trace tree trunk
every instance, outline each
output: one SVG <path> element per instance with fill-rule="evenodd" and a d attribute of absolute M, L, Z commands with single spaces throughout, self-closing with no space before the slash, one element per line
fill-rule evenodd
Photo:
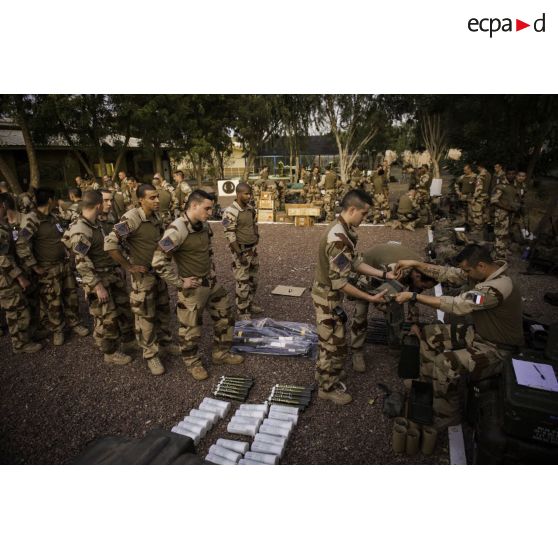
<path fill-rule="evenodd" d="M 224 159 L 222 154 L 219 150 L 215 150 L 215 157 L 217 161 L 219 173 L 219 179 L 224 179 Z"/>
<path fill-rule="evenodd" d="M 161 149 L 159 145 L 155 145 L 154 148 L 154 164 L 155 172 L 161 174 L 159 175 L 163 176 L 163 167 L 162 154 Z"/>
<path fill-rule="evenodd" d="M 22 108 L 18 103 L 17 110 L 17 124 L 20 126 L 24 140 L 27 155 L 30 169 L 30 186 L 33 188 L 38 188 L 40 181 L 40 173 L 37 156 L 32 137 Z"/>
<path fill-rule="evenodd" d="M 125 139 L 125 141 L 122 146 L 118 154 L 117 158 L 115 162 L 112 178 L 113 182 L 115 180 L 125 155 L 129 143 L 130 137 L 130 131 L 128 126 L 127 133 Z M 161 173 L 162 175 L 162 170 Z"/>
<path fill-rule="evenodd" d="M 245 169 L 243 175 L 243 182 L 247 182 L 250 172 L 251 169 L 254 165 L 256 157 L 254 152 L 249 152 L 247 157 L 246 160 L 246 164 Z"/>
<path fill-rule="evenodd" d="M 439 163 L 440 157 L 436 158 L 432 158 L 433 169 L 433 178 L 441 178 L 440 165 Z"/>
<path fill-rule="evenodd" d="M 2 154 L 0 152 L 0 172 L 8 183 L 11 189 L 14 194 L 20 194 L 22 191 L 19 181 L 16 174 L 15 174 Z"/>

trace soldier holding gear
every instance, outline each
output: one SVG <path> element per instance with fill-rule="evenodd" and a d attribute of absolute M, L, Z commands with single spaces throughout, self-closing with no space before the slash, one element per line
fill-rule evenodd
<path fill-rule="evenodd" d="M 38 276 L 41 318 L 47 318 L 53 333 L 53 345 L 62 345 L 64 341 L 64 325 L 68 326 L 79 336 L 89 335 L 89 330 L 80 324 L 77 285 L 62 240 L 63 228 L 59 218 L 52 212 L 55 206 L 54 191 L 44 188 L 40 188 L 36 191 L 37 209 L 25 215 L 22 221 L 16 246 L 18 256 L 24 265 L 34 271 Z"/>
<path fill-rule="evenodd" d="M 474 382 L 498 373 L 497 364 L 507 358 L 523 345 L 522 302 L 520 290 L 507 273 L 507 264 L 501 261 L 494 261 L 486 248 L 471 243 L 454 259 L 459 267 L 443 267 L 410 260 L 398 262 L 398 271 L 412 267 L 441 282 L 462 287 L 462 292 L 457 296 L 444 296 L 438 297 L 406 292 L 396 295 L 397 302 L 402 303 L 412 300 L 447 313 L 458 315 L 470 315 L 474 325 L 435 324 L 424 326 L 420 336 L 421 368 L 421 379 L 433 383 L 434 399 L 433 408 L 436 427 L 443 428 L 460 422 L 460 403 L 459 382 L 461 375 L 468 374 Z"/>
<path fill-rule="evenodd" d="M 84 291 L 89 304 L 89 309 L 94 321 L 94 329 L 93 336 L 98 347 L 104 355 L 104 360 L 106 364 L 123 365 L 128 364 L 133 359 L 119 350 L 121 342 L 124 349 L 134 345 L 133 318 L 129 304 L 129 298 L 125 281 L 117 268 L 117 264 L 104 249 L 105 233 L 97 215 L 102 211 L 103 199 L 101 192 L 96 189 L 84 193 L 82 203 L 82 214 L 64 235 L 63 240 L 65 245 L 75 256 L 76 271 L 80 274 Z"/>
<path fill-rule="evenodd" d="M 354 372 L 366 372 L 366 367 L 364 357 L 364 347 L 368 324 L 369 301 L 358 299 L 355 305 L 355 310 L 350 330 L 353 368 Z M 420 259 L 417 254 L 404 245 L 387 243 L 374 246 L 363 254 L 363 262 L 371 267 L 387 271 L 394 271 L 398 261 L 405 259 Z M 434 279 L 413 268 L 409 268 L 400 274 L 398 281 L 411 291 L 419 293 L 427 289 L 433 288 L 436 283 Z M 409 305 L 408 320 L 417 323 L 419 318 L 418 312 L 415 305 Z"/>
<path fill-rule="evenodd" d="M 31 286 L 30 282 L 24 274 L 17 261 L 15 243 L 13 232 L 6 220 L 6 200 L 13 201 L 9 194 L 3 192 L 0 196 L 0 309 L 4 310 L 14 353 L 34 353 L 42 349 L 42 344 L 31 342 L 29 334 L 31 317 L 24 292 Z"/>
<path fill-rule="evenodd" d="M 222 223 L 224 228 L 225 236 L 229 243 L 233 258 L 233 271 L 236 283 L 236 307 L 240 319 L 247 320 L 251 319 L 251 314 L 261 313 L 262 309 L 253 303 L 258 281 L 257 277 L 259 266 L 257 250 L 257 245 L 259 241 L 259 235 L 256 223 L 256 212 L 250 204 L 251 196 L 251 187 L 245 183 L 239 183 L 236 188 L 236 201 L 224 210 Z"/>
<path fill-rule="evenodd" d="M 346 317 L 342 305 L 344 294 L 373 303 L 383 302 L 384 291 L 376 295 L 371 295 L 350 284 L 348 279 L 352 271 L 369 276 L 393 279 L 395 275 L 374 268 L 364 263 L 360 254 L 356 251 L 357 235 L 356 229 L 362 222 L 368 213 L 373 202 L 368 194 L 358 188 L 347 193 L 341 202 L 342 211 L 338 218 L 328 228 L 319 243 L 318 259 L 312 291 L 312 299 L 315 307 L 319 345 L 316 373 L 319 389 L 318 397 L 343 405 L 351 402 L 352 398 L 345 390 L 341 381 L 344 376 L 344 361 L 347 353 L 346 340 Z"/>
<path fill-rule="evenodd" d="M 180 348 L 172 342 L 170 323 L 170 301 L 166 283 L 153 272 L 151 263 L 157 244 L 163 233 L 163 225 L 158 213 L 159 203 L 158 192 L 152 185 L 142 184 L 137 191 L 140 207 L 132 209 L 126 212 L 119 223 L 115 224 L 113 230 L 105 239 L 104 248 L 117 263 L 131 275 L 130 305 L 135 318 L 135 331 L 137 340 L 152 375 L 160 375 L 166 372 L 158 354 L 180 355 Z M 122 251 L 127 252 L 128 260 L 124 256 Z"/>
<path fill-rule="evenodd" d="M 202 364 L 199 352 L 199 344 L 201 339 L 204 309 L 208 310 L 214 324 L 214 341 L 212 353 L 212 360 L 214 364 L 238 365 L 244 362 L 244 357 L 231 353 L 234 324 L 233 312 L 225 289 L 217 283 L 212 257 L 211 242 L 212 232 L 207 222 L 213 211 L 214 196 L 202 190 L 194 190 L 188 200 L 185 213 L 168 227 L 159 243 L 153 258 L 153 268 L 167 283 L 176 287 L 178 291 L 177 315 L 180 325 L 179 331 L 182 350 L 182 356 L 187 369 L 196 380 L 204 380 L 209 376 Z M 176 263 L 177 270 L 172 263 Z"/>

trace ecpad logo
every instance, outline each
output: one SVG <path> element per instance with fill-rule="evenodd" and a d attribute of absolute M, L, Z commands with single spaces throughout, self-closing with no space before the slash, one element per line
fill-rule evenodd
<path fill-rule="evenodd" d="M 471 18 L 468 22 L 468 29 L 472 32 L 488 32 L 491 39 L 495 32 L 513 32 L 512 18 L 484 18 L 480 19 L 476 18 Z M 536 33 L 545 32 L 545 13 L 543 13 L 541 17 L 535 20 L 532 27 Z M 532 25 L 516 18 L 515 21 L 515 32 L 520 31 Z"/>

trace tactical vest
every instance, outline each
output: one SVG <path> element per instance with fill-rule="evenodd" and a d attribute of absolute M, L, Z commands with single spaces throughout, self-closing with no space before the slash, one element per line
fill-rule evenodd
<path fill-rule="evenodd" d="M 193 276 L 201 278 L 205 277 L 211 272 L 210 237 L 211 233 L 209 227 L 204 227 L 200 232 L 190 232 L 182 244 L 177 248 L 173 252 L 178 269 L 178 273 L 180 277 L 184 278 Z"/>
<path fill-rule="evenodd" d="M 66 257 L 64 247 L 61 241 L 63 230 L 58 220 L 52 214 L 46 215 L 36 212 L 39 219 L 39 225 L 33 239 L 33 250 L 35 258 L 39 263 L 50 264 L 59 263 L 64 261 Z"/>

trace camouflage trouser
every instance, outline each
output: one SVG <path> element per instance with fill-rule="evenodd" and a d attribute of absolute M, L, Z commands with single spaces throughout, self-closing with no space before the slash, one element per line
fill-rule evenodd
<path fill-rule="evenodd" d="M 494 233 L 495 237 L 494 252 L 495 257 L 502 259 L 506 259 L 507 255 L 507 249 L 509 245 L 510 212 L 500 208 L 496 207 L 494 211 Z"/>
<path fill-rule="evenodd" d="M 434 417 L 438 419 L 449 419 L 458 423 L 461 418 L 461 396 L 459 388 L 460 379 L 463 374 L 468 374 L 472 380 L 477 381 L 491 376 L 499 372 L 496 365 L 504 359 L 508 353 L 497 348 L 476 335 L 472 326 L 462 325 L 434 324 L 426 326 L 422 329 L 422 338 L 420 344 L 421 365 L 421 380 L 431 382 L 433 386 L 434 397 L 433 406 Z"/>
<path fill-rule="evenodd" d="M 131 283 L 130 302 L 131 310 L 135 317 L 135 333 L 138 344 L 142 349 L 144 358 L 149 359 L 157 355 L 159 350 L 159 345 L 169 345 L 172 341 L 170 326 L 170 303 L 167 285 L 162 279 L 151 273 L 134 273 L 131 277 Z"/>
<path fill-rule="evenodd" d="M 202 333 L 203 317 L 203 312 L 206 307 L 213 321 L 214 333 L 214 340 L 212 354 L 218 358 L 231 349 L 234 326 L 233 312 L 227 293 L 223 287 L 216 284 L 211 287 L 200 286 L 194 289 L 182 289 L 178 291 L 177 315 L 180 326 L 179 331 L 183 359 L 187 368 L 200 365 L 199 345 Z"/>
<path fill-rule="evenodd" d="M 427 190 L 418 189 L 417 194 L 415 200 L 418 207 L 418 213 L 421 225 L 425 225 L 431 223 L 433 219 L 432 214 L 430 194 Z"/>
<path fill-rule="evenodd" d="M 369 303 L 358 298 L 355 302 L 355 309 L 350 329 L 351 345 L 352 352 L 363 350 L 366 339 L 368 322 Z"/>
<path fill-rule="evenodd" d="M 373 197 L 372 219 L 374 223 L 384 223 L 390 219 L 391 215 L 389 204 L 389 200 L 387 196 L 383 193 L 376 193 Z"/>
<path fill-rule="evenodd" d="M 7 324 L 11 339 L 13 350 L 20 350 L 29 340 L 30 314 L 23 291 L 16 282 L 12 286 L 0 289 L 0 309 L 4 310 Z"/>
<path fill-rule="evenodd" d="M 326 190 L 323 200 L 324 202 L 323 206 L 326 214 L 326 221 L 331 222 L 335 219 L 335 192 L 333 191 Z"/>
<path fill-rule="evenodd" d="M 243 254 L 247 261 L 246 265 L 241 263 L 236 253 L 233 253 L 233 260 L 232 264 L 234 277 L 236 282 L 236 307 L 239 314 L 248 313 L 256 292 L 258 281 L 258 276 L 259 264 L 257 251 L 255 245 L 254 247 L 244 251 Z"/>
<path fill-rule="evenodd" d="M 477 200 L 469 200 L 468 209 L 469 207 L 469 223 L 473 229 L 479 231 L 483 229 L 485 221 L 485 207 L 488 202 L 485 198 L 481 198 Z"/>
<path fill-rule="evenodd" d="M 319 348 L 315 376 L 320 388 L 327 391 L 333 388 L 336 383 L 344 378 L 345 374 L 344 366 L 347 352 L 346 339 L 346 330 L 345 325 L 341 319 L 333 314 L 334 308 L 342 305 L 343 297 L 342 292 L 322 287 L 314 283 L 312 290 L 312 298 L 316 314 L 316 318 Z"/>
<path fill-rule="evenodd" d="M 102 283 L 109 295 L 107 303 L 100 303 L 94 291 L 88 287 L 84 288 L 89 305 L 89 311 L 94 321 L 94 329 L 93 336 L 98 347 L 104 354 L 112 354 L 118 350 L 120 341 L 127 342 L 134 340 L 133 317 L 130 307 L 130 300 L 125 281 L 121 276 L 118 269 L 98 273 Z"/>
<path fill-rule="evenodd" d="M 47 322 L 53 332 L 62 332 L 65 325 L 71 328 L 79 324 L 79 306 L 77 292 L 77 284 L 69 262 L 64 262 L 57 264 L 40 264 L 45 270 L 45 274 L 38 276 L 41 322 Z"/>

